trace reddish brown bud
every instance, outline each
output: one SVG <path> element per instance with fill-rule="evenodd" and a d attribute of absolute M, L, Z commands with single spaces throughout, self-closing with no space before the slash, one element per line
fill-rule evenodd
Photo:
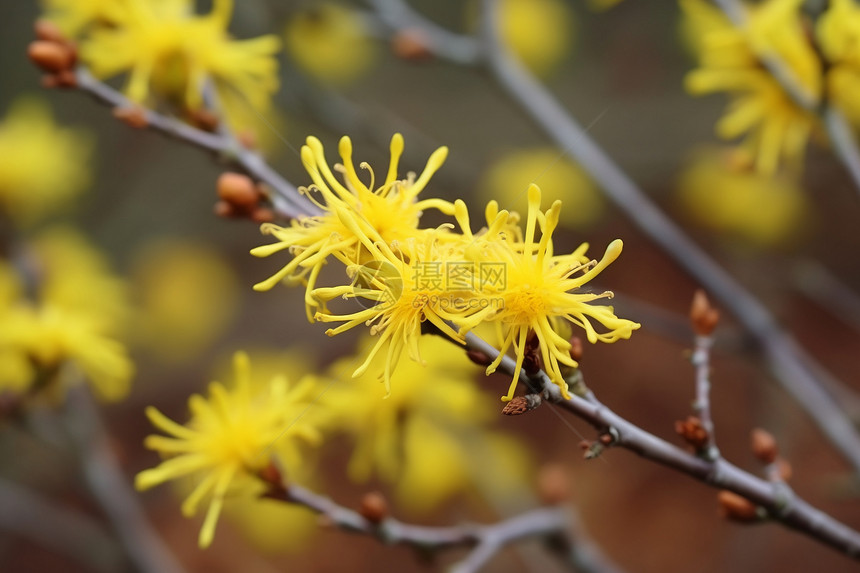
<path fill-rule="evenodd" d="M 756 427 L 751 433 L 751 449 L 756 458 L 765 464 L 771 464 L 778 458 L 778 446 L 774 436 L 765 430 Z"/>
<path fill-rule="evenodd" d="M 577 336 L 572 336 L 569 341 L 570 345 L 569 354 L 574 361 L 580 362 L 583 356 L 584 348 L 583 342 L 581 338 Z"/>
<path fill-rule="evenodd" d="M 54 73 L 58 73 L 71 68 L 74 62 L 74 53 L 68 46 L 55 42 L 40 40 L 31 43 L 28 48 L 28 56 L 38 67 L 47 72 Z"/>
<path fill-rule="evenodd" d="M 205 131 L 213 132 L 217 129 L 219 122 L 219 117 L 207 109 L 200 109 L 198 110 L 189 110 L 188 114 L 191 122 L 197 127 Z"/>
<path fill-rule="evenodd" d="M 539 372 L 542 367 L 542 359 L 540 351 L 540 341 L 537 335 L 534 331 L 530 331 L 524 346 L 524 354 L 522 366 L 528 375 L 533 375 Z"/>
<path fill-rule="evenodd" d="M 414 61 L 425 61 L 430 59 L 434 56 L 429 48 L 429 41 L 426 35 L 422 30 L 414 28 L 407 28 L 397 32 L 392 39 L 391 43 L 392 51 L 396 56 L 405 60 Z"/>
<path fill-rule="evenodd" d="M 67 41 L 57 25 L 50 21 L 44 19 L 40 19 L 35 22 L 34 29 L 36 36 L 40 40 L 58 43 L 63 43 Z"/>
<path fill-rule="evenodd" d="M 236 212 L 234 208 L 231 204 L 224 201 L 217 201 L 214 207 L 214 212 L 217 216 L 226 218 L 233 217 L 237 216 Z"/>
<path fill-rule="evenodd" d="M 727 490 L 723 490 L 718 493 L 718 512 L 724 518 L 743 523 L 751 523 L 759 520 L 758 508 L 753 502 L 733 492 Z"/>
<path fill-rule="evenodd" d="M 719 313 L 710 303 L 704 291 L 700 289 L 695 292 L 692 303 L 690 313 L 690 317 L 693 330 L 698 336 L 710 336 L 719 322 Z"/>
<path fill-rule="evenodd" d="M 376 524 L 380 523 L 389 516 L 389 508 L 386 500 L 380 492 L 370 492 L 363 496 L 360 504 L 359 513 L 370 522 Z"/>
<path fill-rule="evenodd" d="M 480 366 L 484 367 L 488 366 L 492 363 L 492 359 L 485 353 L 478 350 L 470 349 L 466 351 L 466 353 L 468 358 L 474 363 Z"/>
<path fill-rule="evenodd" d="M 70 69 L 64 70 L 56 74 L 57 83 L 58 87 L 67 88 L 76 88 L 78 83 L 77 78 L 74 72 Z"/>
<path fill-rule="evenodd" d="M 541 468 L 537 477 L 537 488 L 538 494 L 543 503 L 547 505 L 558 505 L 568 501 L 571 497 L 570 477 L 563 466 L 556 464 L 550 464 Z"/>
<path fill-rule="evenodd" d="M 142 129 L 148 127 L 148 122 L 146 116 L 146 112 L 142 107 L 136 106 L 132 106 L 128 107 L 115 107 L 112 112 L 114 117 L 122 121 L 129 126 L 138 129 Z"/>
<path fill-rule="evenodd" d="M 616 441 L 612 434 L 608 433 L 604 433 L 599 436 L 599 442 L 605 446 L 611 446 Z"/>
<path fill-rule="evenodd" d="M 280 471 L 276 465 L 272 463 L 270 463 L 260 470 L 259 475 L 260 478 L 269 484 L 278 488 L 283 488 L 284 486 L 283 477 Z"/>
<path fill-rule="evenodd" d="M 227 172 L 220 175 L 217 181 L 216 186 L 218 197 L 222 200 L 242 209 L 252 210 L 256 208 L 261 198 L 261 194 L 250 177 L 243 174 Z"/>
<path fill-rule="evenodd" d="M 256 223 L 265 223 L 273 221 L 275 218 L 275 214 L 273 210 L 269 208 L 265 207 L 258 207 L 251 212 L 250 219 Z"/>
<path fill-rule="evenodd" d="M 774 461 L 777 467 L 777 471 L 778 475 L 782 481 L 789 481 L 793 474 L 792 466 L 788 461 L 783 458 L 778 458 Z"/>
<path fill-rule="evenodd" d="M 516 396 L 503 407 L 502 414 L 507 415 L 521 415 L 528 411 L 526 400 L 523 396 Z"/>
<path fill-rule="evenodd" d="M 675 430 L 683 439 L 697 450 L 703 449 L 707 444 L 709 436 L 698 417 L 693 416 L 689 416 L 685 421 L 676 421 L 675 426 Z"/>

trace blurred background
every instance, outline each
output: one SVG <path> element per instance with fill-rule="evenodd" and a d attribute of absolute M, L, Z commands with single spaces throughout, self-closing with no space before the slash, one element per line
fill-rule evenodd
<path fill-rule="evenodd" d="M 333 161 L 339 136 L 351 135 L 357 160 L 385 169 L 390 135 L 401 131 L 407 144 L 401 166 L 419 172 L 435 148 L 448 145 L 450 157 L 430 185 L 433 196 L 464 199 L 476 214 L 489 199 L 524 210 L 526 184 L 537 181 L 547 197 L 565 200 L 556 251 L 568 251 L 587 241 L 598 254 L 614 238 L 624 239 L 624 255 L 599 278 L 600 287 L 614 290 L 617 314 L 643 324 L 630 341 L 586 347 L 582 366 L 588 384 L 604 403 L 640 426 L 678 444 L 673 422 L 688 416 L 694 389 L 689 354 L 693 336 L 686 318 L 696 284 L 602 196 L 598 187 L 536 128 L 486 72 L 432 59 L 401 58 L 368 18 L 363 3 L 237 1 L 231 30 L 239 39 L 269 33 L 286 36 L 275 107 L 257 138 L 273 166 L 295 185 L 309 184 L 297 153 L 308 134 L 320 137 Z M 730 170 L 735 153 L 716 137 L 713 127 L 727 103 L 723 96 L 693 97 L 684 92 L 684 76 L 696 65 L 679 35 L 680 9 L 675 3 L 624 2 L 608 10 L 592 10 L 584 1 L 531 3 L 515 20 L 526 28 L 521 55 L 598 143 L 691 236 L 772 310 L 784 325 L 837 379 L 860 391 L 857 373 L 860 216 L 856 188 L 826 146 L 810 145 L 802 175 L 765 178 Z M 255 293 L 250 286 L 274 273 L 286 259 L 254 259 L 247 251 L 268 241 L 252 221 L 218 218 L 213 211 L 219 166 L 199 150 L 121 124 L 105 109 L 79 93 L 41 89 L 39 73 L 25 57 L 39 7 L 34 1 L 0 2 L 0 112 L 6 118 L 21 101 L 43 101 L 61 126 L 79 131 L 87 147 L 88 181 L 67 208 L 20 232 L 25 237 L 54 225 L 73 226 L 106 254 L 114 271 L 127 279 L 133 315 L 126 336 L 137 371 L 127 400 L 102 406 L 114 450 L 128 479 L 159 461 L 142 443 L 153 430 L 142 412 L 150 404 L 180 422 L 187 418 L 186 400 L 220 374 L 237 348 L 264 355 L 298 351 L 309 369 L 322 368 L 355 348 L 356 336 L 325 337 L 323 326 L 306 322 L 300 288 Z M 534 503 L 535 472 L 548 462 L 564 466 L 584 528 L 619 567 L 632 572 L 849 570 L 851 561 L 778 525 L 739 526 L 717 516 L 716 491 L 619 449 L 585 461 L 577 443 L 594 435 L 587 425 L 571 418 L 572 430 L 544 407 L 526 416 L 498 417 L 495 428 L 523 443 L 527 461 L 519 492 L 493 503 L 476 488 L 451 497 L 428 513 L 394 507 L 395 516 L 430 524 L 496 520 L 504 511 Z M 762 426 L 774 434 L 795 472 L 790 485 L 811 503 L 850 525 L 860 526 L 860 489 L 848 466 L 771 377 L 749 338 L 725 312 L 714 349 L 712 402 L 718 444 L 726 458 L 753 472 L 761 470 L 749 450 L 749 430 Z M 445 552 L 434 563 L 408 550 L 330 529 L 284 522 L 267 528 L 268 540 L 228 516 L 221 519 L 214 546 L 202 551 L 196 545 L 201 516 L 189 521 L 180 514 L 181 495 L 163 486 L 139 496 L 156 528 L 189 571 L 430 571 L 453 558 Z M 82 491 L 68 460 L 7 427 L 0 428 L 0 475 L 36 488 L 58 504 L 100 519 L 99 509 Z M 90 571 L 90 566 L 14 533 L 0 530 L 0 569 L 8 571 Z M 356 506 L 364 491 L 391 485 L 350 483 L 343 471 L 350 443 L 336 441 L 322 455 L 326 492 L 344 505 Z M 415 1 L 410 4 L 434 21 L 461 33 L 475 29 L 475 3 Z M 555 564 L 527 543 L 506 550 L 488 571 L 551 571 Z M 504 376 L 478 379 L 493 405 L 508 386 Z"/>

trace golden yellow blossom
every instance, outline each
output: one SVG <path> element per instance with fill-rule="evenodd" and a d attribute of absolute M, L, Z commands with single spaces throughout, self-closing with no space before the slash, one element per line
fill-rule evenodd
<path fill-rule="evenodd" d="M 91 142 L 84 132 L 60 127 L 54 121 L 47 105 L 39 99 L 20 99 L 13 104 L 0 126 L 0 210 L 20 224 L 27 224 L 67 206 L 71 199 L 82 191 L 89 182 L 88 164 L 91 151 Z"/>
<path fill-rule="evenodd" d="M 860 124 L 860 6 L 850 0 L 833 0 L 817 23 L 816 34 L 822 51 L 829 64 L 827 71 L 827 79 L 828 95 L 837 106 L 845 113 L 855 126 Z"/>
<path fill-rule="evenodd" d="M 234 357 L 235 383 L 229 387 L 215 381 L 209 388 L 209 399 L 196 394 L 189 399 L 190 420 L 183 426 L 171 420 L 152 407 L 146 410 L 151 423 L 169 436 L 151 435 L 146 440 L 146 446 L 169 458 L 156 467 L 139 472 L 136 479 L 136 487 L 141 490 L 188 476 L 196 477 L 200 481 L 181 506 L 186 517 L 195 514 L 200 503 L 208 496 L 209 504 L 199 538 L 200 547 L 208 547 L 213 540 L 216 524 L 226 496 L 232 491 L 250 496 L 260 493 L 259 483 L 254 479 L 257 473 L 274 460 L 287 469 L 301 467 L 304 445 L 318 443 L 321 437 L 317 429 L 301 416 L 312 397 L 313 384 L 308 380 L 292 386 L 282 377 L 274 378 L 261 388 L 252 384 L 249 358 L 241 352 Z"/>
<path fill-rule="evenodd" d="M 92 24 L 115 23 L 123 16 L 123 2 L 115 0 L 43 0 L 47 19 L 58 25 L 63 33 L 74 38 Z"/>
<path fill-rule="evenodd" d="M 379 188 L 375 187 L 375 174 L 366 163 L 361 163 L 360 168 L 368 170 L 370 180 L 368 185 L 360 179 L 352 159 L 352 142 L 347 136 L 340 140 L 339 149 L 343 165 L 339 166 L 345 182 L 338 181 L 325 159 L 322 143 L 314 137 L 309 137 L 301 152 L 302 161 L 313 182 L 309 188 L 302 188 L 303 192 L 314 199 L 324 211 L 322 215 L 304 217 L 294 220 L 286 227 L 265 223 L 261 229 L 263 233 L 274 235 L 278 242 L 251 250 L 253 255 L 263 257 L 288 249 L 294 256 L 293 260 L 272 277 L 255 285 L 255 290 L 268 290 L 283 280 L 304 281 L 307 286 L 305 299 L 309 320 L 320 304 L 311 294 L 320 271 L 331 255 L 352 264 L 362 262 L 366 257 L 360 236 L 342 221 L 337 212 L 349 212 L 361 219 L 361 224 L 372 228 L 375 235 L 396 252 L 411 238 L 419 234 L 418 225 L 423 211 L 432 208 L 449 213 L 454 209 L 451 203 L 438 199 L 419 199 L 417 195 L 422 192 L 433 175 L 442 165 L 447 155 L 447 148 L 441 147 L 431 155 L 423 172 L 417 177 L 411 172 L 402 180 L 398 175 L 399 163 L 404 147 L 402 135 L 396 134 L 392 137 L 390 149 L 391 157 L 385 178 Z"/>
<path fill-rule="evenodd" d="M 768 0 L 748 9 L 748 22 L 744 29 L 737 29 L 717 8 L 702 0 L 681 0 L 687 34 L 698 54 L 700 67 L 689 74 L 686 81 L 687 90 L 696 95 L 727 91 L 733 98 L 727 112 L 717 125 L 717 133 L 727 140 L 745 135 L 744 144 L 755 158 L 756 167 L 764 173 L 774 173 L 781 161 L 785 160 L 798 164 L 810 135 L 819 125 L 816 114 L 799 106 L 761 63 L 761 57 L 775 57 L 783 63 L 797 86 L 815 102 L 822 96 L 822 75 L 821 64 L 806 34 L 800 10 L 802 0 Z"/>
<path fill-rule="evenodd" d="M 315 2 L 307 9 L 296 14 L 289 19 L 285 30 L 286 50 L 296 64 L 304 71 L 325 83 L 335 85 L 347 84 L 364 74 L 372 64 L 376 55 L 376 46 L 361 14 L 347 7 L 327 2 Z"/>
<path fill-rule="evenodd" d="M 247 40 L 234 40 L 227 31 L 233 8 L 233 0 L 214 0 L 211 12 L 205 15 L 195 15 L 193 2 L 186 0 L 165 0 L 154 2 L 143 0 L 127 0 L 122 18 L 115 26 L 97 28 L 82 42 L 81 53 L 83 59 L 100 78 L 128 72 L 127 94 L 133 100 L 143 103 L 150 101 L 154 92 L 177 98 L 191 110 L 203 107 L 203 93 L 210 82 L 229 117 L 230 105 L 239 100 L 258 112 L 265 112 L 270 104 L 270 96 L 278 89 L 277 62 L 274 56 L 280 45 L 277 36 L 269 35 Z"/>
<path fill-rule="evenodd" d="M 496 370 L 507 350 L 513 348 L 516 358 L 516 369 L 508 394 L 502 399 L 508 401 L 514 396 L 525 354 L 527 340 L 532 333 L 536 336 L 544 368 L 551 380 L 567 395 L 567 384 L 561 371 L 563 366 L 576 367 L 577 363 L 570 357 L 568 338 L 561 335 L 564 322 L 568 321 L 583 328 L 590 343 L 612 342 L 629 337 L 640 324 L 616 317 L 612 307 L 590 304 L 595 301 L 611 298 L 613 294 L 608 291 L 600 293 L 582 292 L 581 288 L 600 273 L 620 255 L 622 248 L 621 240 L 613 241 L 600 261 L 589 261 L 584 255 L 588 247 L 586 243 L 568 255 L 554 255 L 552 236 L 558 224 L 561 202 L 557 200 L 547 212 L 540 212 L 541 192 L 535 184 L 529 188 L 529 207 L 522 244 L 504 240 L 486 241 L 480 251 L 474 250 L 469 254 L 479 262 L 500 262 L 505 266 L 505 284 L 485 284 L 485 296 L 498 296 L 503 303 L 488 307 L 468 317 L 458 317 L 457 322 L 463 331 L 475 328 L 482 322 L 496 323 L 501 353 L 486 370 L 488 374 Z M 608 331 L 600 333 L 594 328 L 592 320 L 602 324 Z M 540 239 L 535 238 L 539 226 L 541 234 Z"/>

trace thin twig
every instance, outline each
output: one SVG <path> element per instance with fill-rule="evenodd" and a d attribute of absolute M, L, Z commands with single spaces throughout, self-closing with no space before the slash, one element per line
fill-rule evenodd
<path fill-rule="evenodd" d="M 835 549 L 854 559 L 860 560 L 860 534 L 796 496 L 787 485 L 770 483 L 741 469 L 722 458 L 710 461 L 691 454 L 640 428 L 617 414 L 602 404 L 591 394 L 585 398 L 573 395 L 568 399 L 562 397 L 560 391 L 543 372 L 530 376 L 523 370 L 520 375 L 533 386 L 542 388 L 549 401 L 592 425 L 600 434 L 609 433 L 614 439 L 613 445 L 633 451 L 639 455 L 692 477 L 715 488 L 729 490 L 746 498 L 765 509 L 771 518 Z M 479 351 L 493 359 L 499 354 L 497 349 L 470 332 L 466 337 L 466 349 Z M 505 355 L 498 370 L 513 376 L 516 363 L 511 357 Z"/>
<path fill-rule="evenodd" d="M 106 515 L 135 566 L 143 573 L 182 573 L 183 569 L 149 523 L 115 457 L 111 451 L 100 416 L 90 396 L 81 387 L 69 391 L 66 406 L 65 424 L 78 456 L 85 481 L 92 495 Z"/>
<path fill-rule="evenodd" d="M 330 498 L 293 484 L 284 485 L 266 476 L 266 481 L 271 485 L 267 497 L 303 506 L 327 518 L 330 523 L 344 531 L 371 536 L 388 545 L 402 544 L 425 550 L 441 550 L 459 547 L 474 547 L 468 556 L 451 569 L 452 573 L 473 573 L 479 570 L 497 553 L 507 545 L 528 538 L 557 539 L 559 535 L 567 538 L 569 531 L 569 514 L 563 507 L 548 507 L 536 509 L 490 525 L 464 525 L 440 527 L 412 525 L 388 516 L 378 523 L 370 521 L 354 510 L 340 505 Z M 574 539 L 567 543 L 575 543 Z M 607 573 L 612 570 L 602 570 Z"/>
<path fill-rule="evenodd" d="M 710 351 L 714 338 L 710 335 L 696 335 L 694 351 L 691 357 L 691 361 L 695 369 L 695 386 L 696 396 L 693 405 L 694 411 L 707 435 L 706 442 L 702 449 L 702 454 L 706 459 L 713 460 L 717 459 L 720 455 L 715 443 L 714 426 L 711 416 L 710 395 Z"/>
<path fill-rule="evenodd" d="M 82 65 L 75 70 L 76 88 L 90 95 L 97 101 L 114 109 L 125 110 L 135 109 L 142 115 L 146 127 L 174 139 L 188 143 L 228 161 L 256 180 L 266 184 L 272 191 L 269 198 L 278 214 L 289 219 L 319 212 L 318 208 L 299 194 L 295 187 L 269 166 L 260 154 L 239 144 L 230 134 L 208 132 L 152 110 L 143 108 L 126 98 L 123 94 L 97 79 Z"/>

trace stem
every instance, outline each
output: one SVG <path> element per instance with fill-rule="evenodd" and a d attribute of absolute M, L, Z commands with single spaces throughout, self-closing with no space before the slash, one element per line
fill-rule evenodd
<path fill-rule="evenodd" d="M 707 435 L 707 440 L 702 453 L 707 460 L 716 460 L 720 455 L 715 443 L 715 428 L 711 417 L 710 396 L 710 350 L 713 343 L 712 336 L 697 335 L 695 339 L 695 346 L 692 358 L 692 362 L 695 368 L 695 382 L 696 396 L 693 408 Z"/>

